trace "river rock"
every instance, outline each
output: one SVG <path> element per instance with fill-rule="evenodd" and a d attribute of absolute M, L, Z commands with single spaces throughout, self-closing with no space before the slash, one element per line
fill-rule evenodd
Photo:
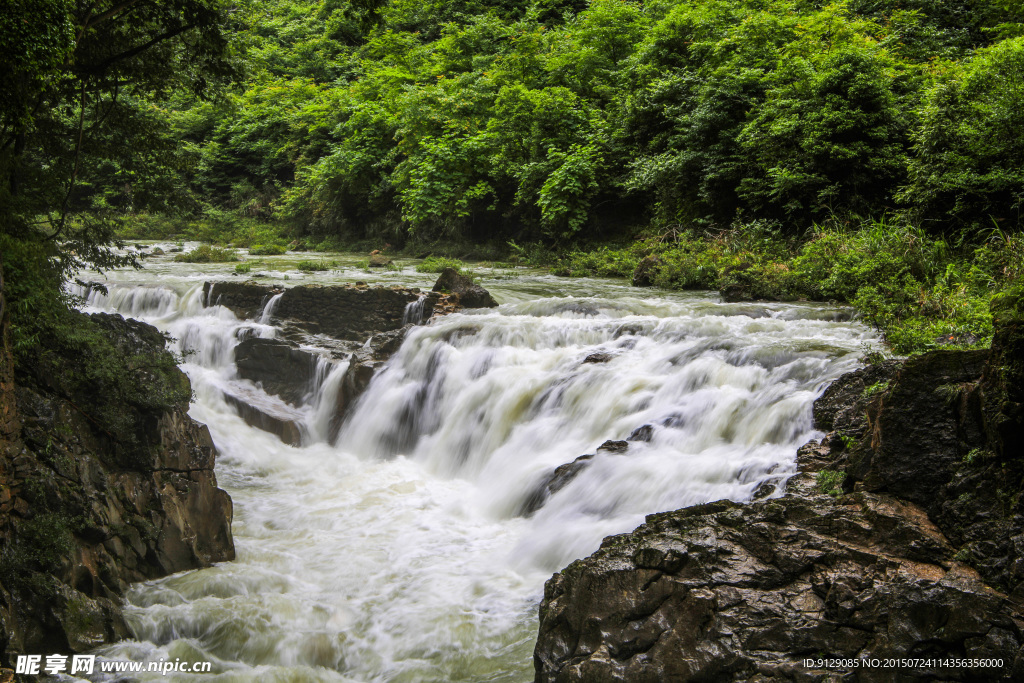
<path fill-rule="evenodd" d="M 520 507 L 518 514 L 528 517 L 544 506 L 548 499 L 575 479 L 591 463 L 596 454 L 585 454 L 568 463 L 559 466 L 541 481 L 527 497 Z"/>
<path fill-rule="evenodd" d="M 214 472 L 216 452 L 207 428 L 188 417 L 189 382 L 164 349 L 164 337 L 153 327 L 116 316 L 71 314 L 79 331 L 106 336 L 135 372 L 122 387 L 125 394 L 113 394 L 105 384 L 86 391 L 68 376 L 83 364 L 111 360 L 92 357 L 88 349 L 70 350 L 41 337 L 49 355 L 38 362 L 20 366 L 12 377 L 5 318 L 0 356 L 0 415 L 17 418 L 0 424 L 0 539 L 4 557 L 0 573 L 0 657 L 9 662 L 18 653 L 82 652 L 130 635 L 122 615 L 121 596 L 129 584 L 233 559 L 231 498 L 217 487 Z"/>
<path fill-rule="evenodd" d="M 803 474 L 791 482 L 787 497 L 745 505 L 724 501 L 648 516 L 647 522 L 632 533 L 606 538 L 598 552 L 555 575 L 545 587 L 535 659 L 536 683 L 611 681 L 645 682 L 686 681 L 768 681 L 1019 680 L 1024 673 L 1020 616 L 1007 597 L 985 586 L 975 570 L 953 559 L 953 549 L 920 508 L 885 494 L 857 493 L 837 498 L 817 492 L 811 475 Z M 951 671 L 935 665 L 903 669 L 804 666 L 803 659 L 836 658 L 951 657 L 1003 658 L 1002 669 Z"/>
<path fill-rule="evenodd" d="M 313 353 L 299 349 L 296 344 L 281 339 L 249 338 L 240 342 L 235 348 L 235 361 L 239 376 L 257 383 L 268 393 L 273 394 L 295 406 L 302 405 L 312 386 L 319 357 Z"/>
<path fill-rule="evenodd" d="M 284 443 L 294 446 L 302 445 L 301 413 L 283 404 L 275 404 L 263 397 L 245 391 L 237 387 L 235 391 L 226 390 L 222 392 L 226 402 L 234 408 L 238 414 L 248 425 L 275 435 Z"/>
<path fill-rule="evenodd" d="M 580 456 L 571 462 L 559 466 L 541 480 L 523 502 L 518 511 L 522 516 L 529 516 L 544 506 L 549 498 L 569 484 L 585 469 L 592 464 L 594 458 L 598 455 L 607 454 L 620 455 L 626 453 L 630 445 L 628 440 L 606 440 L 597 448 L 597 452 Z M 634 435 L 646 427 L 650 429 L 649 424 L 634 431 Z M 635 441 L 640 439 L 633 439 L 631 434 L 630 440 Z"/>
<path fill-rule="evenodd" d="M 203 290 L 203 301 L 206 306 L 222 305 L 229 309 L 241 319 L 258 319 L 262 313 L 265 306 L 271 297 L 281 292 L 282 288 L 269 285 L 264 285 L 251 280 L 243 282 L 205 282 Z"/>
<path fill-rule="evenodd" d="M 434 292 L 456 295 L 461 306 L 465 308 L 487 308 L 499 306 L 486 289 L 477 284 L 454 268 L 445 268 L 440 275 L 433 288 Z"/>

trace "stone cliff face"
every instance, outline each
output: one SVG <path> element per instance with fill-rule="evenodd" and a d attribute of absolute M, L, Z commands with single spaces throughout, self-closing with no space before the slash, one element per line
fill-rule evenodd
<path fill-rule="evenodd" d="M 797 455 L 801 473 L 789 481 L 785 497 L 741 505 L 723 501 L 653 516 L 634 532 L 606 539 L 598 552 L 555 575 L 546 586 L 535 658 L 536 681 L 783 681 L 1024 680 L 1024 455 L 1021 451 L 1024 330 L 1015 302 L 1001 317 L 991 351 L 939 351 L 863 369 L 838 379 L 815 404 L 815 421 L 827 438 L 804 446 Z M 936 663 L 904 668 L 807 667 L 803 659 L 832 658 L 1001 658 L 1001 668 L 956 668 Z"/>
<path fill-rule="evenodd" d="M 0 658 L 8 664 L 16 653 L 80 652 L 128 635 L 119 607 L 119 598 L 129 583 L 233 559 L 230 497 L 217 487 L 214 469 L 216 453 L 207 428 L 188 417 L 189 382 L 165 350 L 163 336 L 151 326 L 101 314 L 77 320 L 81 328 L 112 340 L 117 357 L 133 372 L 126 383 L 102 384 L 102 372 L 93 372 L 88 383 L 76 383 L 65 379 L 79 365 L 114 361 L 47 348 L 46 363 L 34 368 L 14 367 L 8 344 L 8 327 L 4 318 L 0 351 L 0 638 Z M 123 393 L 111 387 L 128 387 Z"/>

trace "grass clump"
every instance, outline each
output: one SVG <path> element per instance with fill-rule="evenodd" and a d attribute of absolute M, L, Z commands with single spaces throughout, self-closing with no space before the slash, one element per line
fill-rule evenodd
<path fill-rule="evenodd" d="M 322 259 L 318 261 L 310 260 L 301 260 L 296 266 L 297 269 L 303 272 L 310 272 L 327 271 L 336 266 L 336 262 L 328 262 Z"/>
<path fill-rule="evenodd" d="M 209 245 L 202 245 L 189 252 L 177 254 L 174 258 L 176 262 L 199 263 L 211 263 L 234 262 L 240 261 L 233 250 L 220 248 Z"/>
<path fill-rule="evenodd" d="M 816 476 L 816 484 L 817 488 L 821 493 L 835 497 L 841 496 L 843 492 L 842 486 L 846 478 L 846 473 L 827 469 L 818 472 Z"/>
<path fill-rule="evenodd" d="M 285 254 L 287 250 L 286 247 L 274 244 L 258 244 L 249 248 L 249 254 L 257 256 L 273 256 Z"/>
<path fill-rule="evenodd" d="M 440 273 L 447 268 L 453 268 L 461 273 L 465 271 L 466 265 L 459 259 L 443 257 L 434 257 L 432 256 L 425 259 L 415 267 L 416 271 L 422 273 L 429 273 L 433 274 Z"/>
<path fill-rule="evenodd" d="M 250 263 L 246 262 L 242 262 L 237 264 L 234 269 L 234 272 L 238 274 L 247 274 L 251 272 L 252 267 Z"/>

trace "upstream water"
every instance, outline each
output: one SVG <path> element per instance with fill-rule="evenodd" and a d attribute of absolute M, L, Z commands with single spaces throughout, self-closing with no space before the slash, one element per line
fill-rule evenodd
<path fill-rule="evenodd" d="M 515 275 L 481 268 L 482 282 L 502 304 L 498 309 L 459 313 L 416 327 L 349 416 L 334 444 L 327 441 L 330 389 L 344 367 L 325 364 L 306 406 L 299 411 L 307 437 L 304 447 L 293 447 L 244 423 L 222 398 L 222 388 L 259 395 L 259 388 L 236 378 L 232 351 L 241 333 L 274 337 L 268 318 L 241 321 L 225 308 L 203 306 L 201 282 L 231 277 L 224 266 L 177 264 L 150 258 L 146 270 L 108 272 L 109 294 L 90 293 L 84 309 L 113 311 L 151 323 L 173 336 L 195 390 L 191 416 L 209 426 L 220 453 L 216 476 L 234 500 L 237 561 L 134 586 L 126 613 L 136 638 L 100 651 L 109 659 L 213 661 L 213 671 L 203 681 L 529 681 L 542 585 L 553 572 L 596 549 L 605 535 L 632 530 L 647 514 L 720 498 L 748 501 L 763 482 L 780 482 L 793 473 L 795 448 L 813 436 L 810 404 L 832 378 L 857 366 L 876 336 L 841 311 L 813 304 L 722 304 L 714 294 L 645 291 L 611 280 L 563 280 L 527 271 Z M 531 493 L 555 467 L 651 424 L 651 441 L 633 443 L 624 455 L 601 451 L 582 473 L 529 518 L 518 514 Z M 412 271 L 370 275 L 354 267 L 355 258 L 340 256 L 337 270 L 314 276 L 298 274 L 286 258 L 269 263 L 268 275 L 285 284 L 371 280 L 428 287 L 433 277 Z M 605 362 L 583 362 L 599 352 Z"/>

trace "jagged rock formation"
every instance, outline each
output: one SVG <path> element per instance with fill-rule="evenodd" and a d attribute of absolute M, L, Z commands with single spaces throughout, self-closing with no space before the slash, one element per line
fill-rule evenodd
<path fill-rule="evenodd" d="M 0 352 L 0 638 L 0 659 L 7 663 L 18 653 L 80 652 L 128 635 L 120 610 L 120 596 L 129 583 L 233 559 L 230 497 L 216 486 L 214 467 L 216 452 L 207 429 L 187 416 L 190 384 L 164 348 L 164 337 L 151 326 L 114 316 L 79 316 L 77 325 L 113 341 L 118 359 L 134 372 L 126 380 L 114 378 L 91 393 L 83 393 L 89 384 L 77 383 L 68 374 L 84 363 L 103 363 L 110 358 L 60 356 L 59 346 L 50 350 L 45 366 L 15 368 L 9 348 L 7 318 L 3 316 Z M 103 373 L 93 372 L 90 382 L 105 381 Z"/>
<path fill-rule="evenodd" d="M 1024 454 L 1020 449 L 1024 328 L 1018 300 L 1005 306 L 991 351 L 939 351 L 859 370 L 836 381 L 815 404 L 815 420 L 829 436 L 799 449 L 800 474 L 790 480 L 785 497 L 743 505 L 719 502 L 652 516 L 634 532 L 605 539 L 600 550 L 555 575 L 546 586 L 535 658 L 536 681 L 767 681 L 1024 680 Z M 935 663 L 903 668 L 806 667 L 803 659 L 832 658 L 1001 658 L 1003 667 L 963 668 Z"/>

